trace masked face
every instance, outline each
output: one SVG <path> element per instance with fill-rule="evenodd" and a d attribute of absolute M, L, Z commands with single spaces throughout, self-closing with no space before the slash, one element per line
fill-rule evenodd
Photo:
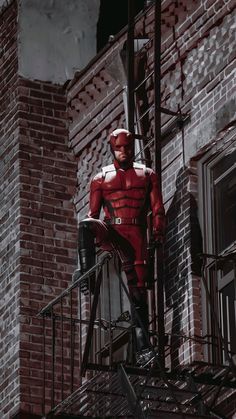
<path fill-rule="evenodd" d="M 119 129 L 113 132 L 114 136 L 113 134 L 111 138 L 111 143 L 112 151 L 116 160 L 120 165 L 121 167 L 125 167 L 129 165 L 133 160 L 134 156 L 134 142 L 133 137 L 128 131 Z"/>
<path fill-rule="evenodd" d="M 114 149 L 114 155 L 116 160 L 121 164 L 129 164 L 133 159 L 133 141 L 132 143 L 124 136 L 119 135 L 116 141 L 116 143 Z"/>

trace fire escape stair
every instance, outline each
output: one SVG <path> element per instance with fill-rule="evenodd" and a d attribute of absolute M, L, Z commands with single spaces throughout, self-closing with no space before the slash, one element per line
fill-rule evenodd
<path fill-rule="evenodd" d="M 94 376 L 85 383 L 69 397 L 60 404 L 53 412 L 53 417 L 60 419 L 95 418 L 128 418 L 147 419 L 158 418 L 163 419 L 218 418 L 227 419 L 210 409 L 206 409 L 206 402 L 212 399 L 212 388 L 214 390 L 221 386 L 225 375 L 225 369 L 221 369 L 217 368 L 213 369 L 206 365 L 198 365 L 194 371 L 190 374 L 183 370 L 182 374 L 164 373 L 160 370 L 149 368 L 136 368 L 129 366 L 123 366 L 122 364 L 117 366 L 116 370 L 96 371 Z M 229 390 L 236 389 L 236 382 L 232 375 L 226 384 Z"/>
<path fill-rule="evenodd" d="M 92 270 L 99 268 L 90 314 L 90 320 L 82 324 L 88 324 L 86 341 L 82 365 L 86 381 L 78 388 L 73 387 L 71 394 L 56 405 L 52 405 L 52 410 L 43 417 L 47 419 L 56 418 L 60 419 L 93 418 L 133 418 L 142 419 L 161 418 L 165 419 L 172 418 L 210 418 L 227 419 L 215 412 L 216 402 L 220 395 L 221 400 L 229 394 L 236 396 L 236 379 L 234 373 L 229 366 L 217 366 L 199 362 L 192 365 L 180 367 L 175 371 L 166 370 L 161 364 L 158 356 L 154 357 L 150 363 L 144 366 L 131 365 L 128 361 L 118 361 L 108 356 L 110 352 L 115 352 L 127 342 L 130 334 L 130 326 L 117 335 L 100 348 L 100 356 L 93 358 L 89 357 L 93 337 L 94 325 L 99 326 L 102 318 L 97 318 L 97 305 L 102 276 L 101 268 L 106 260 L 110 260 L 110 255 L 105 255 L 102 261 L 97 263 Z M 50 304 L 41 311 L 46 325 L 48 320 L 55 327 L 55 318 L 60 318 L 60 329 L 64 330 L 63 322 L 64 320 L 62 307 L 63 298 L 68 298 L 73 303 L 72 290 L 76 292 L 83 277 L 82 276 Z M 55 331 L 52 335 L 52 353 L 55 354 Z M 103 326 L 110 327 L 112 323 L 108 321 Z M 75 329 L 69 327 L 68 330 L 73 334 Z M 60 310 L 58 314 L 55 308 L 59 305 Z M 73 324 L 72 316 L 69 323 Z M 52 371 L 53 378 L 55 367 Z"/>

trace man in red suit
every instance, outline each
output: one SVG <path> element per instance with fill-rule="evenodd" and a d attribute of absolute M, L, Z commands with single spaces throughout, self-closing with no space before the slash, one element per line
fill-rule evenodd
<path fill-rule="evenodd" d="M 121 261 L 122 268 L 126 275 L 132 304 L 136 308 L 132 312 L 132 318 L 135 323 L 135 344 L 137 353 L 141 354 L 148 350 L 149 345 L 147 341 L 148 321 L 147 290 L 147 283 L 151 280 L 147 276 L 147 218 L 148 212 L 152 211 L 152 238 L 155 242 L 162 243 L 165 229 L 165 216 L 161 193 L 158 187 L 158 178 L 154 171 L 142 164 L 134 163 L 134 135 L 125 129 L 117 129 L 110 134 L 110 144 L 112 153 L 114 157 L 114 163 L 105 167 L 92 179 L 90 189 L 90 198 L 88 218 L 80 222 L 79 231 L 79 253 L 81 273 L 85 273 L 95 262 L 95 255 L 94 238 L 96 238 L 96 245 L 105 250 L 115 250 Z M 105 216 L 104 221 L 99 220 L 101 208 L 103 208 Z M 140 318 L 142 323 L 140 328 Z"/>

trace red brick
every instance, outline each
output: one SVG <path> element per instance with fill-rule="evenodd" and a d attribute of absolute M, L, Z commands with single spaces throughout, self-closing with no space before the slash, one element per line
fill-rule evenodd
<path fill-rule="evenodd" d="M 52 99 L 52 95 L 48 93 L 43 92 L 39 90 L 35 90 L 31 89 L 30 91 L 30 95 L 33 97 L 39 98 L 42 99 L 46 100 L 45 99 L 49 100 Z"/>

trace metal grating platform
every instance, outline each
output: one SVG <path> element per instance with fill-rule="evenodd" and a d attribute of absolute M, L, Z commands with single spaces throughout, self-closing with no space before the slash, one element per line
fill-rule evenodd
<path fill-rule="evenodd" d="M 129 382 L 134 393 L 134 397 L 133 409 L 131 409 L 129 389 L 122 382 L 119 366 L 117 371 L 104 371 L 96 372 L 95 376 L 84 384 L 68 398 L 55 408 L 53 412 L 53 417 L 61 418 L 85 418 L 89 417 L 96 418 L 126 418 L 131 417 L 140 418 L 177 418 L 203 418 L 222 417 L 212 414 L 206 414 L 206 405 L 210 406 L 215 394 L 215 390 L 221 389 L 221 396 L 233 391 L 236 395 L 236 379 L 230 372 L 225 380 L 225 368 L 210 366 L 206 364 L 198 364 L 188 370 L 185 369 L 176 373 L 166 373 L 165 379 L 156 371 L 152 369 L 125 368 Z M 135 415 L 134 409 L 137 409 L 137 414 Z"/>

